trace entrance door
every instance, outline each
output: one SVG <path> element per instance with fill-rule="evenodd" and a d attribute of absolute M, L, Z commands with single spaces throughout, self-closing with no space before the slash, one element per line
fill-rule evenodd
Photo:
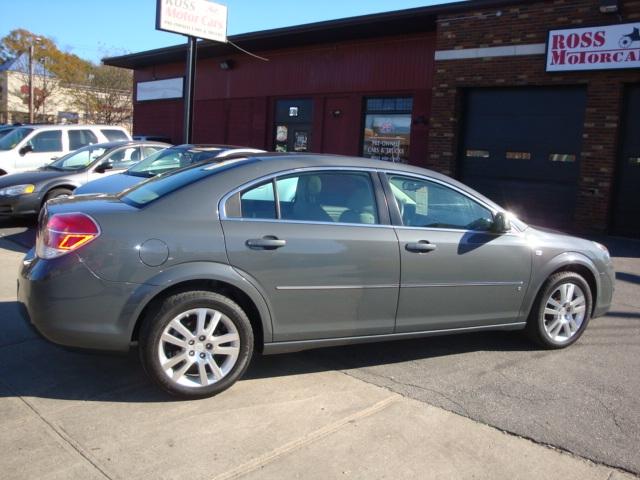
<path fill-rule="evenodd" d="M 532 224 L 561 228 L 572 223 L 575 210 L 586 97 L 586 90 L 582 87 L 521 87 L 523 88 L 473 89 L 467 91 L 461 160 L 461 180 Z"/>
<path fill-rule="evenodd" d="M 617 169 L 618 174 L 617 191 L 614 205 L 612 233 L 619 235 L 640 238 L 640 196 L 637 189 L 640 184 L 640 133 L 640 85 L 634 85 L 627 90 L 625 103 L 626 109 L 624 116 L 622 144 Z"/>
<path fill-rule="evenodd" d="M 312 125 L 313 117 L 313 103 L 311 99 L 276 100 L 275 117 L 274 146 L 274 150 L 280 152 L 306 152 L 311 150 Z"/>

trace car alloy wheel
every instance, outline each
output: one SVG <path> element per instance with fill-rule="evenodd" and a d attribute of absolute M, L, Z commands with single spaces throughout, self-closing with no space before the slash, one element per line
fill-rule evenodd
<path fill-rule="evenodd" d="M 563 283 L 556 287 L 546 300 L 545 307 L 543 314 L 543 320 L 545 331 L 553 341 L 560 343 L 568 342 L 580 329 L 585 318 L 586 310 L 586 298 L 582 289 L 576 284 L 567 282 Z"/>
<path fill-rule="evenodd" d="M 139 339 L 139 351 L 141 360 L 146 372 L 161 388 L 174 395 L 189 399 L 203 398 L 218 394 L 233 385 L 245 372 L 252 357 L 254 344 L 253 328 L 249 319 L 241 307 L 229 297 L 210 291 L 185 291 L 166 297 L 150 308 L 140 328 Z"/>
<path fill-rule="evenodd" d="M 532 340 L 544 348 L 551 349 L 565 348 L 578 340 L 588 325 L 592 306 L 592 295 L 590 286 L 581 274 L 571 271 L 561 271 L 550 276 L 541 288 L 530 312 L 526 327 L 526 332 Z"/>
<path fill-rule="evenodd" d="M 233 322 L 225 315 L 219 311 L 209 308 L 198 308 L 185 311 L 171 320 L 164 330 L 160 338 L 158 348 L 158 356 L 162 369 L 172 382 L 185 387 L 205 387 L 213 384 L 223 379 L 235 366 L 240 350 L 240 338 L 239 333 Z"/>

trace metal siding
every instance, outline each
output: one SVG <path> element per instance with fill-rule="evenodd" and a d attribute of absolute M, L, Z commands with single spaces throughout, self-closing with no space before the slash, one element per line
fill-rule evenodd
<path fill-rule="evenodd" d="M 412 95 L 420 107 L 413 113 L 429 117 L 428 98 L 432 85 L 435 43 L 435 33 L 428 33 L 364 40 L 260 53 L 269 58 L 269 62 L 260 61 L 243 54 L 220 58 L 199 60 L 196 81 L 194 116 L 194 142 L 234 142 L 262 148 L 270 148 L 270 133 L 273 129 L 273 113 L 270 109 L 276 98 L 314 98 L 313 147 L 315 151 L 360 153 L 362 98 L 367 96 L 388 95 Z M 164 102 L 135 103 L 134 133 L 139 134 L 151 133 L 169 135 L 175 143 L 181 141 L 182 101 L 174 102 L 171 114 Z M 184 75 L 184 64 L 174 63 L 135 70 L 135 81 L 143 81 Z M 326 101 L 333 97 L 349 97 L 349 107 L 339 122 L 331 122 L 325 111 Z M 417 127 L 413 136 L 412 157 L 418 163 L 423 163 L 426 156 L 426 130 Z M 220 70 L 219 62 L 232 59 L 233 69 Z M 344 128 L 346 132 L 325 132 L 324 128 Z"/>

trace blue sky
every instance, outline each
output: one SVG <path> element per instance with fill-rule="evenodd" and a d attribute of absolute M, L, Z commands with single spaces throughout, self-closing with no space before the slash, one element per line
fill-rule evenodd
<path fill-rule="evenodd" d="M 53 38 L 61 49 L 72 52 L 83 58 L 96 61 L 105 56 L 158 48 L 185 42 L 184 36 L 155 31 L 155 0 L 21 0 L 2 2 L 2 13 L 0 17 L 0 37 L 18 27 Z M 303 0 L 217 0 L 229 8 L 228 33 L 234 34 L 346 17 L 451 2 L 444 0 L 329 0 L 312 2 Z"/>

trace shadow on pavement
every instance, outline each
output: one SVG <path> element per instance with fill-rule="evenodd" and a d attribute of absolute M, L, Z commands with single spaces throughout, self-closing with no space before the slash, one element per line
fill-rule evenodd
<path fill-rule="evenodd" d="M 616 280 L 618 280 L 630 283 L 640 284 L 640 275 L 624 272 L 617 271 L 615 275 L 616 276 Z"/>
<path fill-rule="evenodd" d="M 4 323 L 5 334 L 0 336 L 0 397 L 33 397 L 47 399 L 123 402 L 164 402 L 177 400 L 152 384 L 145 374 L 137 356 L 137 348 L 123 355 L 76 351 L 54 345 L 43 339 L 19 315 L 17 302 L 0 302 L 0 323 Z M 452 355 L 474 351 L 527 351 L 533 349 L 531 344 L 516 332 L 494 332 L 448 336 L 445 342 L 439 337 L 314 350 L 304 352 L 271 356 L 256 355 L 242 380 L 256 380 L 342 369 L 358 368 Z"/>

